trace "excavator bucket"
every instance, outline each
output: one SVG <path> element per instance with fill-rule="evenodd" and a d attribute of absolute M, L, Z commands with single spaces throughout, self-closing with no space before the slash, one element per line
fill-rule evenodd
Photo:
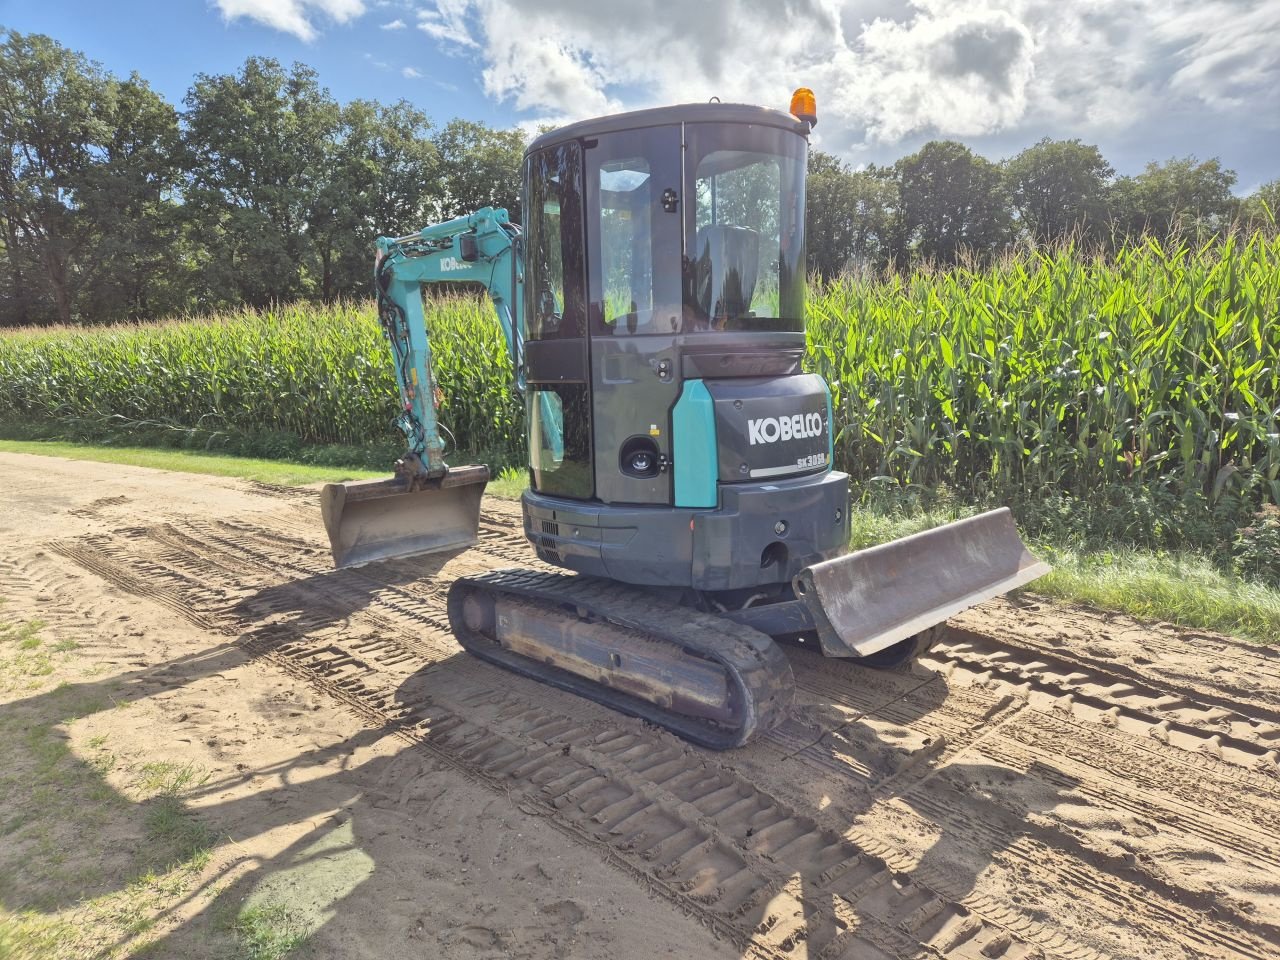
<path fill-rule="evenodd" d="M 1009 508 L 1002 508 L 805 568 L 793 580 L 794 591 L 814 617 L 823 653 L 831 657 L 859 657 L 873 654 L 941 622 L 961 611 L 1024 584 L 1049 572 L 1051 567 L 1032 556 L 1021 540 Z"/>
<path fill-rule="evenodd" d="M 400 478 L 327 484 L 321 492 L 322 515 L 331 546 L 337 568 L 357 566 L 376 561 L 464 549 L 477 541 L 481 498 L 490 474 L 483 465 L 451 469 L 445 476 L 411 491 Z"/>

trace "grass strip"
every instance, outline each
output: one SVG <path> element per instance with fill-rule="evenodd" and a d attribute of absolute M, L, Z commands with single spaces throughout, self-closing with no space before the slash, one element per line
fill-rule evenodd
<path fill-rule="evenodd" d="M 1267 643 L 1280 641 L 1280 590 L 1224 574 L 1203 556 L 1189 552 L 1154 553 L 1130 548 L 1084 551 L 1035 543 L 1032 548 L 1054 566 L 1053 572 L 1028 587 L 1028 592 L 1128 614 L 1143 620 L 1159 620 Z"/>
<path fill-rule="evenodd" d="M 0 440 L 0 452 L 53 456 L 68 459 L 121 464 L 169 471 L 241 478 L 260 482 L 287 485 L 301 485 L 388 476 L 390 471 L 375 471 L 357 468 L 304 465 L 284 461 L 239 457 L 175 449 L 106 446 L 54 441 L 28 441 Z"/>

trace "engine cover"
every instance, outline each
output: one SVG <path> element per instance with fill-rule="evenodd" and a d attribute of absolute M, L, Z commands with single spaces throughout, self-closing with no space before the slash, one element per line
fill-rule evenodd
<path fill-rule="evenodd" d="M 823 379 L 814 373 L 772 378 L 743 378 L 704 381 L 714 403 L 717 436 L 718 478 L 721 483 L 737 483 L 796 476 L 828 469 L 831 444 L 827 389 Z"/>

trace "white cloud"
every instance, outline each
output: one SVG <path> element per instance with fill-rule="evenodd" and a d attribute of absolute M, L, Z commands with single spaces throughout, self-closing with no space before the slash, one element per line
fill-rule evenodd
<path fill-rule="evenodd" d="M 894 142 L 920 129 L 944 129 L 957 136 L 983 134 L 1018 121 L 1027 107 L 1027 85 L 1033 74 L 1034 41 L 1030 28 L 1006 11 L 957 9 L 914 18 L 907 25 L 880 18 L 867 25 L 860 35 L 860 54 L 837 84 L 834 91 L 840 104 L 856 104 L 856 114 L 873 140 Z"/>
<path fill-rule="evenodd" d="M 254 20 L 262 24 L 293 35 L 306 42 L 314 40 L 319 34 L 313 22 L 317 13 L 339 24 L 346 23 L 362 15 L 365 10 L 364 0 L 215 0 L 216 5 L 227 22 L 242 18 Z"/>
<path fill-rule="evenodd" d="M 393 31 L 405 29 L 407 25 L 404 20 L 397 18 L 397 19 L 381 25 L 380 29 L 389 31 Z"/>
<path fill-rule="evenodd" d="M 1280 3 L 1273 2 L 1253 5 L 1215 0 L 1169 14 L 1157 27 L 1157 37 L 1179 48 L 1179 66 L 1170 79 L 1170 88 L 1191 96 L 1199 96 L 1211 105 L 1230 108 L 1244 106 L 1257 89 L 1280 89 Z"/>
<path fill-rule="evenodd" d="M 819 139 L 846 145 L 894 144 L 923 136 L 973 137 L 1033 129 L 1061 136 L 1123 134 L 1153 117 L 1248 109 L 1243 122 L 1258 125 L 1266 115 L 1280 116 L 1280 43 L 1280 3 L 1275 0 L 1013 0 L 721 0 L 715 3 L 668 0 L 630 0 L 625 4 L 583 0 L 429 0 L 416 25 L 445 52 L 475 59 L 488 97 L 513 104 L 532 119 L 570 119 L 663 103 L 698 101 L 712 97 L 785 107 L 794 86 L 809 85 L 818 93 Z"/>
<path fill-rule="evenodd" d="M 420 71 L 413 67 L 404 67 L 401 72 L 403 77 L 407 79 L 420 79 L 423 75 Z"/>
<path fill-rule="evenodd" d="M 475 49 L 480 46 L 472 36 L 466 21 L 470 0 L 436 0 L 432 7 L 420 10 L 418 14 L 418 28 L 437 41 L 447 53 L 457 52 L 456 48 Z"/>

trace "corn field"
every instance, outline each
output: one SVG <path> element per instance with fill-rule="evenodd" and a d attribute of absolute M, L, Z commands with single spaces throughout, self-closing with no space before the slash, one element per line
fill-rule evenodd
<path fill-rule="evenodd" d="M 846 278 L 810 295 L 808 366 L 832 383 L 838 465 L 862 483 L 888 477 L 898 484 L 945 485 L 974 496 L 1053 491 L 1085 496 L 1110 484 L 1156 482 L 1201 490 L 1210 497 L 1247 483 L 1256 501 L 1280 502 L 1280 238 L 1257 235 L 1194 248 L 1141 244 L 1103 262 L 1069 251 L 1017 254 L 991 267 L 868 279 Z M 13 332 L 0 338 L 0 416 L 31 421 L 167 425 L 219 434 L 283 433 L 313 445 L 395 441 L 396 389 L 371 305 L 296 306 L 157 325 Z M 522 414 L 498 326 L 485 303 L 448 297 L 429 307 L 436 372 L 443 399 L 439 416 L 464 449 L 519 463 L 522 456 Z"/>
<path fill-rule="evenodd" d="M 1204 246 L 1163 249 L 1153 242 L 1123 251 L 1110 261 L 1086 261 L 1068 249 L 1053 255 L 1012 257 L 991 268 L 867 281 L 845 279 L 810 301 L 809 365 L 831 382 L 838 424 L 837 463 L 860 480 L 880 476 L 927 485 L 943 483 L 971 493 L 1056 491 L 1083 495 L 1118 481 L 1173 480 L 1215 496 L 1247 477 L 1271 503 L 1280 497 L 1280 238 L 1257 235 Z"/>
<path fill-rule="evenodd" d="M 102 426 L 170 426 L 190 429 L 199 437 L 227 434 L 285 433 L 309 444 L 365 445 L 371 441 L 403 440 L 391 423 L 399 411 L 397 390 L 386 346 L 371 303 L 320 307 L 308 304 L 160 324 L 18 332 L 0 337 L 0 415 Z M 470 449 L 520 459 L 523 409 L 514 389 L 501 331 L 489 308 L 472 298 L 447 298 L 428 311 L 434 368 L 441 391 L 440 421 Z"/>

